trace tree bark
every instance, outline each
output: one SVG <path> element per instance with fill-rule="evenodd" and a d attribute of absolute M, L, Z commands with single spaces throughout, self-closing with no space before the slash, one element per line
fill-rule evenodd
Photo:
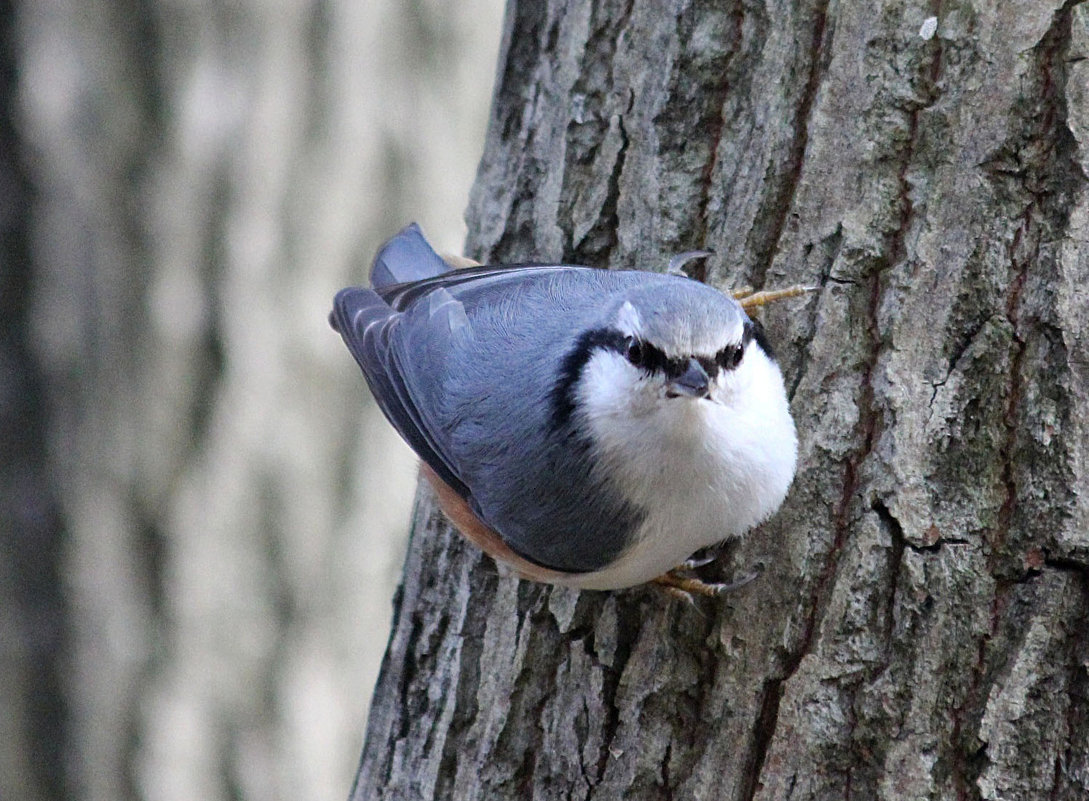
<path fill-rule="evenodd" d="M 814 284 L 816 294 L 767 309 L 765 323 L 780 355 L 801 439 L 799 472 L 783 509 L 720 562 L 725 574 L 765 562 L 761 578 L 719 601 L 687 606 L 648 589 L 584 594 L 517 581 L 451 533 L 428 492 L 421 490 L 391 638 L 373 704 L 354 799 L 561 799 L 1077 799 L 1089 796 L 1089 297 L 1089 6 L 1081 2 L 829 3 L 825 0 L 756 3 L 516 2 L 508 9 L 490 129 L 469 212 L 469 254 L 485 262 L 542 260 L 661 269 L 670 254 L 697 247 L 716 251 L 704 278 L 717 287 Z"/>

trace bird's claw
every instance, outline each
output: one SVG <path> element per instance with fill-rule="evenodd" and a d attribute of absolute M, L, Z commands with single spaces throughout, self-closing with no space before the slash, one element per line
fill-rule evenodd
<path fill-rule="evenodd" d="M 702 556 L 693 556 L 687 559 L 671 572 L 678 571 L 692 571 L 711 563 L 715 561 L 717 557 L 717 553 L 706 553 Z"/>
<path fill-rule="evenodd" d="M 777 300 L 786 299 L 800 296 L 817 291 L 818 287 L 796 285 L 784 289 L 755 292 L 751 287 L 745 287 L 734 292 L 733 296 L 746 312 L 760 307 Z"/>
<path fill-rule="evenodd" d="M 729 582 L 706 582 L 694 576 L 684 575 L 684 573 L 712 562 L 714 557 L 691 559 L 653 580 L 653 583 L 672 596 L 693 604 L 695 595 L 712 598 L 717 598 L 724 594 L 741 588 L 755 580 L 763 571 L 763 563 L 757 563 L 753 570 Z"/>
<path fill-rule="evenodd" d="M 705 582 L 698 578 L 681 575 L 673 570 L 654 579 L 654 583 L 665 589 L 668 594 L 681 598 L 691 603 L 694 595 L 699 595 L 712 598 L 717 597 L 726 590 L 725 585 Z"/>

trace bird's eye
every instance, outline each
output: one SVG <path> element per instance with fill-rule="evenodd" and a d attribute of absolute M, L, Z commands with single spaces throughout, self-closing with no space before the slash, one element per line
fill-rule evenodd
<path fill-rule="evenodd" d="M 743 346 L 739 344 L 727 346 L 716 354 L 716 362 L 722 370 L 732 370 L 736 368 L 742 360 L 744 352 Z"/>
<path fill-rule="evenodd" d="M 630 363 L 637 366 L 641 366 L 644 355 L 642 343 L 633 337 L 629 337 L 626 346 L 626 357 Z"/>

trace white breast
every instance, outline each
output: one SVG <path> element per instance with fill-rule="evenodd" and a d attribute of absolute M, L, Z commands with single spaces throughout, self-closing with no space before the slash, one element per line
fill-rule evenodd
<path fill-rule="evenodd" d="M 795 472 L 797 442 L 779 368 L 756 346 L 750 346 L 741 367 L 720 377 L 710 399 L 668 398 L 644 384 L 632 388 L 632 367 L 609 353 L 591 359 L 580 383 L 580 402 L 595 442 L 598 465 L 629 500 L 648 512 L 643 524 L 622 557 L 604 570 L 572 577 L 569 585 L 590 589 L 613 589 L 646 582 L 676 566 L 698 549 L 741 534 L 767 518 L 781 505 Z"/>

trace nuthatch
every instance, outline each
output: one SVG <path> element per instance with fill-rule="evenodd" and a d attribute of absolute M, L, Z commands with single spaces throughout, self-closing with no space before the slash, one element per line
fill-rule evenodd
<path fill-rule="evenodd" d="M 762 329 L 734 299 L 683 275 L 564 266 L 473 267 L 452 271 L 413 223 L 384 245 L 374 260 L 370 288 L 346 288 L 336 295 L 331 321 L 357 361 L 382 411 L 420 458 L 445 512 L 468 538 L 527 578 L 585 589 L 616 589 L 654 580 L 702 548 L 742 534 L 779 508 L 795 473 L 797 441 L 780 371 Z"/>

